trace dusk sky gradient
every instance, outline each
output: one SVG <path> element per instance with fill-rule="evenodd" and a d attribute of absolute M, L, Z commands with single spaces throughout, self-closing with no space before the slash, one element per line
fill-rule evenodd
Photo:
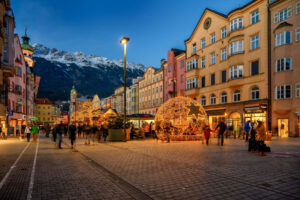
<path fill-rule="evenodd" d="M 123 35 L 131 38 L 128 47 L 127 60 L 132 62 L 139 63 L 149 66 L 160 67 L 160 58 L 165 58 L 169 49 L 174 48 L 185 49 L 184 41 L 190 36 L 203 12 L 206 7 L 226 14 L 230 11 L 245 4 L 251 0 L 126 0 L 21 0 L 11 0 L 16 20 L 16 27 L 15 32 L 22 36 L 24 33 L 25 24 L 28 26 L 28 34 L 31 38 L 31 43 L 40 43 L 48 47 L 72 52 L 79 51 L 88 54 L 102 56 L 112 59 L 123 59 L 123 48 L 119 42 Z"/>

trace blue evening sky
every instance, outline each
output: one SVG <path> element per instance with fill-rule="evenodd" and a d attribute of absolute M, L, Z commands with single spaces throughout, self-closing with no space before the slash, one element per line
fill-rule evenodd
<path fill-rule="evenodd" d="M 11 0 L 12 5 L 16 19 L 16 33 L 23 35 L 26 23 L 28 27 L 28 33 L 31 38 L 31 43 L 41 43 L 48 47 L 74 52 L 81 51 L 86 54 L 98 55 L 106 57 L 110 59 L 123 59 L 123 49 L 119 42 L 122 36 L 128 36 L 131 40 L 128 45 L 128 56 L 126 60 L 150 66 L 159 67 L 161 58 L 165 58 L 169 49 L 174 48 L 185 49 L 184 40 L 190 36 L 205 8 L 207 7 L 226 14 L 231 10 L 246 4 L 249 0 Z"/>

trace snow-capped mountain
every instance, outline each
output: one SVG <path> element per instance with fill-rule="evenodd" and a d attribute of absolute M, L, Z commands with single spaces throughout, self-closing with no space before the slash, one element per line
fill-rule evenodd
<path fill-rule="evenodd" d="M 123 67 L 123 60 L 111 60 L 105 57 L 90 55 L 85 55 L 84 53 L 80 52 L 76 52 L 74 53 L 58 50 L 55 48 L 48 48 L 41 44 L 37 43 L 33 44 L 34 50 L 34 56 L 43 58 L 49 61 L 58 62 L 63 63 L 68 65 L 71 64 L 75 64 L 81 67 L 93 67 L 97 68 L 100 66 L 110 66 L 115 65 L 119 67 Z M 145 66 L 141 64 L 136 64 L 131 62 L 127 62 L 126 68 L 133 70 L 134 69 L 145 70 Z"/>
<path fill-rule="evenodd" d="M 87 96 L 98 94 L 101 99 L 114 93 L 114 89 L 122 85 L 124 81 L 123 78 L 123 60 L 111 60 L 107 58 L 99 56 L 86 55 L 81 52 L 77 52 L 73 53 L 46 47 L 41 44 L 34 44 L 34 55 L 33 57 L 35 61 L 34 71 L 41 79 L 38 93 L 38 97 L 45 97 L 55 101 L 56 100 L 68 100 L 73 83 L 74 84 L 79 95 Z M 138 76 L 143 76 L 145 68 L 142 64 L 135 64 L 127 61 L 127 85 L 131 84 L 132 79 Z"/>

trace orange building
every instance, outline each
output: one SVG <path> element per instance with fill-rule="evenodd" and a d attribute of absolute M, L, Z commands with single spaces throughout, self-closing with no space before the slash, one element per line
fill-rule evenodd
<path fill-rule="evenodd" d="M 300 136 L 300 77 L 299 79 L 300 71 L 300 4 L 300 0 L 278 0 L 270 4 L 270 9 L 271 49 L 271 65 L 272 105 L 272 130 L 273 134 L 283 137 L 294 136 Z"/>
<path fill-rule="evenodd" d="M 244 122 L 249 120 L 254 121 L 261 120 L 268 127 L 268 100 L 268 33 L 267 29 L 268 25 L 268 0 L 258 0 L 256 1 L 251 1 L 247 4 L 230 12 L 226 15 L 210 9 L 205 10 L 197 25 L 189 38 L 185 41 L 186 47 L 186 88 L 185 95 L 193 98 L 201 103 L 207 112 L 211 128 L 214 128 L 222 118 L 232 130 L 238 135 L 243 129 Z"/>

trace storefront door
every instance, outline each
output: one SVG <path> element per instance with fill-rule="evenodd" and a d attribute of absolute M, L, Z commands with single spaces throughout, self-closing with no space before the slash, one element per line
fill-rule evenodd
<path fill-rule="evenodd" d="M 281 137 L 288 137 L 289 130 L 288 126 L 289 128 L 289 120 L 287 119 L 278 119 L 278 135 Z"/>
<path fill-rule="evenodd" d="M 231 114 L 230 117 L 231 125 L 230 123 L 230 128 L 233 132 L 233 134 L 234 138 L 239 137 L 241 133 L 241 117 L 240 113 L 236 112 L 235 112 Z"/>

